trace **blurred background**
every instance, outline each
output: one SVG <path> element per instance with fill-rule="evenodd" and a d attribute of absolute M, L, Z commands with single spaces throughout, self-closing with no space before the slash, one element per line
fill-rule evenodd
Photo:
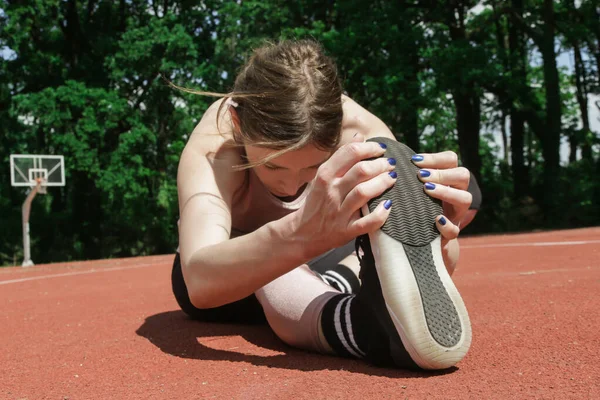
<path fill-rule="evenodd" d="M 32 254 L 36 263 L 171 253 L 176 250 L 178 213 L 176 179 L 178 159 L 189 135 L 213 99 L 186 94 L 169 88 L 162 77 L 188 88 L 227 92 L 250 50 L 270 39 L 311 37 L 321 42 L 338 65 L 347 94 L 387 123 L 400 140 L 420 152 L 453 150 L 477 178 L 483 193 L 483 208 L 463 234 L 492 233 L 600 225 L 600 4 L 598 0 L 385 1 L 333 0 L 264 1 L 88 0 L 0 0 L 0 265 L 19 265 L 22 259 L 21 207 L 27 190 L 10 187 L 10 153 L 65 155 L 66 185 L 34 198 L 31 225 Z"/>

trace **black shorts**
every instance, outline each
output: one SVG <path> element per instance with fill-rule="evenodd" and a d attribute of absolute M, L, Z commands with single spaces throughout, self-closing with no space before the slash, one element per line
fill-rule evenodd
<path fill-rule="evenodd" d="M 183 276 L 181 267 L 180 254 L 176 253 L 172 271 L 172 287 L 173 293 L 181 309 L 192 318 L 200 321 L 211 322 L 250 324 L 255 324 L 266 323 L 266 319 L 262 307 L 254 294 L 238 301 L 214 308 L 204 309 L 197 308 L 191 303 Z"/>
<path fill-rule="evenodd" d="M 183 277 L 180 258 L 180 254 L 176 252 L 172 272 L 172 287 L 173 293 L 181 309 L 193 319 L 201 321 L 210 322 L 249 324 L 257 324 L 266 323 L 266 319 L 262 307 L 254 294 L 238 301 L 214 308 L 204 309 L 196 308 L 189 299 L 188 291 Z M 336 266 L 354 273 L 337 263 L 354 252 L 354 240 L 341 247 L 328 252 L 312 260 L 307 263 L 310 269 L 318 275 L 324 275 L 327 270 L 333 269 L 343 275 L 349 272 L 342 270 L 336 270 Z M 356 278 L 356 286 L 359 282 Z M 325 282 L 332 284 L 325 279 Z"/>

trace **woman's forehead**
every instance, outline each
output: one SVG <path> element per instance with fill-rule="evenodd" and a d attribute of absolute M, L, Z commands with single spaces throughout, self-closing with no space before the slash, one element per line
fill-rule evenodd
<path fill-rule="evenodd" d="M 331 156 L 331 152 L 327 151 L 321 150 L 312 145 L 308 145 L 296 150 L 287 152 L 269 161 L 270 164 L 285 168 L 298 168 L 311 167 L 323 163 Z M 262 147 L 250 146 L 246 146 L 247 156 L 252 159 L 261 159 L 267 157 L 278 150 L 269 149 Z"/>

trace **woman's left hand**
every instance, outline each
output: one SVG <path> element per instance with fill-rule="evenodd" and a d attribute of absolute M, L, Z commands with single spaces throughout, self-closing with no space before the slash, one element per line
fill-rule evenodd
<path fill-rule="evenodd" d="M 465 167 L 458 167 L 458 158 L 455 152 L 448 151 L 439 153 L 421 154 L 413 156 L 413 163 L 420 168 L 418 172 L 418 177 L 424 184 L 425 193 L 442 201 L 444 215 L 436 216 L 436 224 L 442 236 L 447 241 L 458 238 L 460 230 L 460 223 L 465 216 L 472 202 L 472 195 L 467 190 L 470 178 L 470 173 Z"/>

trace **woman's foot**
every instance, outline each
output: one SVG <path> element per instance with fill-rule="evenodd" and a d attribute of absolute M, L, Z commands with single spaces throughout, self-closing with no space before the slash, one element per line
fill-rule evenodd
<path fill-rule="evenodd" d="M 374 138 L 369 140 L 387 144 L 385 157 L 394 158 L 397 163 L 395 169 L 398 183 L 378 197 L 370 201 L 362 210 L 364 215 L 373 211 L 381 201 L 391 201 L 391 213 L 383 227 L 374 233 L 357 238 L 357 248 L 362 249 L 361 272 L 362 286 L 356 300 L 369 310 L 384 334 L 372 336 L 379 338 L 386 337 L 389 343 L 372 343 L 374 362 L 392 363 L 399 367 L 430 369 L 443 369 L 453 366 L 465 356 L 471 344 L 471 328 L 468 314 L 463 301 L 445 267 L 441 251 L 441 237 L 435 226 L 435 217 L 443 213 L 440 203 L 426 194 L 423 189 L 423 183 L 417 178 L 418 168 L 410 161 L 414 152 L 405 145 L 386 138 Z"/>

